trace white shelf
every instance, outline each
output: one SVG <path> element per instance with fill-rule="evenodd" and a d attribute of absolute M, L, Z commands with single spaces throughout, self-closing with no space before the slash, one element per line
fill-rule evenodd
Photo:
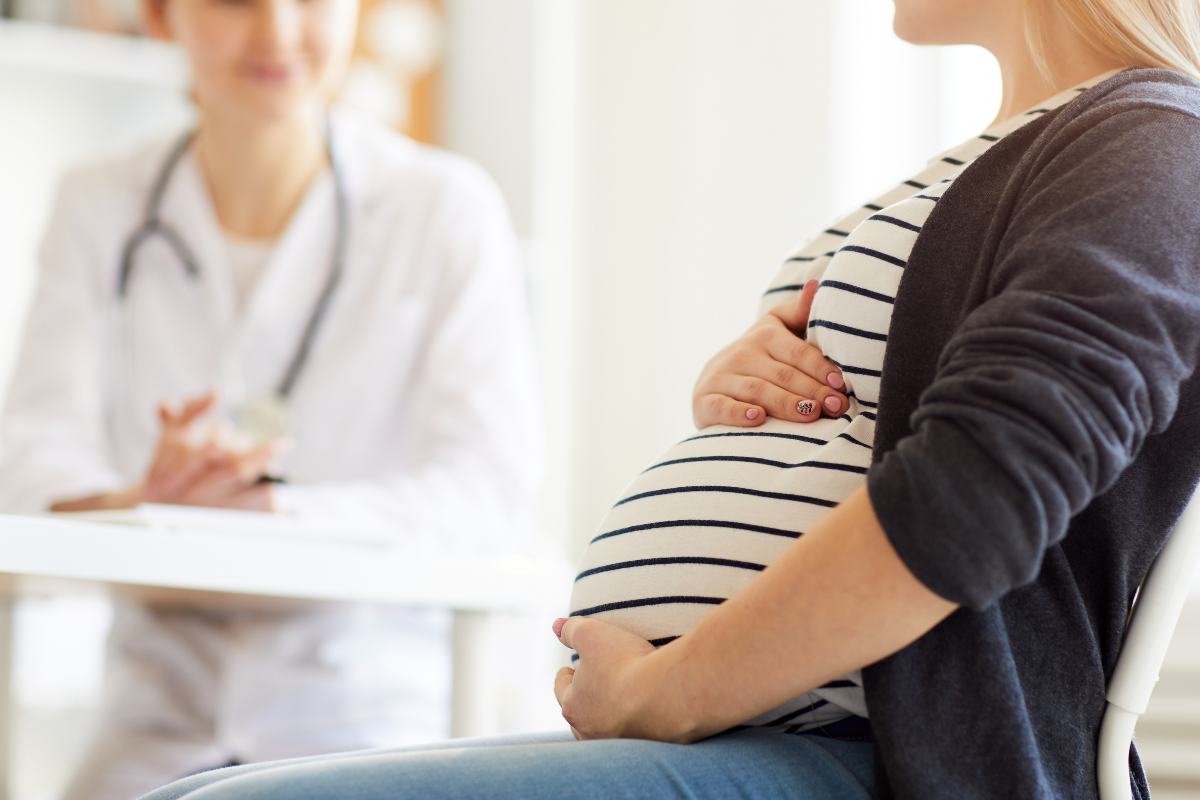
<path fill-rule="evenodd" d="M 189 81 L 189 70 L 181 51 L 174 45 L 139 37 L 98 33 L 61 26 L 11 20 L 0 20 L 0 64 L 46 70 L 86 77 L 112 80 L 171 89 L 185 89 Z"/>

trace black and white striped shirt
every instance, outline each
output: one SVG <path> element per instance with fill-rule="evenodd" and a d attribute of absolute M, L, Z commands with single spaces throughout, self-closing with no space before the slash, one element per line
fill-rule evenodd
<path fill-rule="evenodd" d="M 760 314 L 792 296 L 812 278 L 820 281 L 810 316 L 808 339 L 842 370 L 851 406 L 843 416 L 802 423 L 771 419 L 754 429 L 713 426 L 676 445 L 632 482 L 602 522 L 582 558 L 571 601 L 571 616 L 596 616 L 634 632 L 660 646 L 688 632 L 706 613 L 745 586 L 799 536 L 864 482 L 871 460 L 876 412 L 893 303 L 908 258 L 928 215 L 959 173 L 1003 136 L 1040 114 L 1064 104 L 1109 75 L 1057 96 L 1031 111 L 993 127 L 934 160 L 916 176 L 848 214 L 801 246 L 784 264 L 764 296 Z M 737 728 L 756 733 L 801 733 L 854 715 L 868 717 L 860 673 L 856 672 L 795 698 Z"/>

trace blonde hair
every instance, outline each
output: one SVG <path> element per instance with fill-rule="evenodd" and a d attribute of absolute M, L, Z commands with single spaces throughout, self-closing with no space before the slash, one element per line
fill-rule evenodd
<path fill-rule="evenodd" d="M 1200 0 L 1026 0 L 1026 34 L 1039 69 L 1047 75 L 1046 48 L 1054 46 L 1045 35 L 1045 13 L 1057 13 L 1063 21 L 1075 28 L 1089 44 L 1118 58 L 1131 67 L 1151 67 L 1177 71 L 1200 80 Z"/>

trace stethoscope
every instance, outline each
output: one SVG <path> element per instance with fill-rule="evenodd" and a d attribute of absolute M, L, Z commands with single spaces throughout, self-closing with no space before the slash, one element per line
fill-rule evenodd
<path fill-rule="evenodd" d="M 275 438 L 287 433 L 287 402 L 312 350 L 313 343 L 324 318 L 343 271 L 348 241 L 348 202 L 342 174 L 328 135 L 326 145 L 335 189 L 336 225 L 331 266 L 325 283 L 306 325 L 298 347 L 274 394 L 246 402 L 244 398 L 224 398 L 241 406 L 240 427 L 255 438 Z M 161 207 L 167 186 L 196 135 L 193 129 L 184 134 L 173 147 L 161 167 L 150 192 L 143 221 L 128 237 L 122 249 L 116 289 L 118 317 L 125 304 L 134 270 L 135 257 L 142 246 L 155 237 L 161 239 L 178 258 L 189 278 L 199 281 L 201 274 L 195 255 L 176 229 L 161 218 Z M 239 368 L 224 364 L 222 370 L 225 376 L 223 383 L 241 387 L 243 377 Z M 128 334 L 122 347 L 127 357 L 131 351 Z M 222 348 L 229 358 L 233 356 L 229 348 Z M 237 375 L 238 381 L 231 380 L 229 375 Z"/>

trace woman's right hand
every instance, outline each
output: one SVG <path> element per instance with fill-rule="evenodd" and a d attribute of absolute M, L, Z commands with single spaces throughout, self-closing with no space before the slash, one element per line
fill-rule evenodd
<path fill-rule="evenodd" d="M 693 395 L 693 417 L 698 430 L 717 424 L 741 427 L 755 427 L 762 424 L 768 416 L 799 422 L 812 422 L 825 414 L 838 417 L 848 409 L 849 401 L 841 391 L 846 387 L 839 368 L 823 356 L 820 350 L 803 339 L 818 281 L 810 280 L 796 299 L 778 305 L 749 329 L 744 335 L 722 350 L 706 365 L 695 387 Z"/>

